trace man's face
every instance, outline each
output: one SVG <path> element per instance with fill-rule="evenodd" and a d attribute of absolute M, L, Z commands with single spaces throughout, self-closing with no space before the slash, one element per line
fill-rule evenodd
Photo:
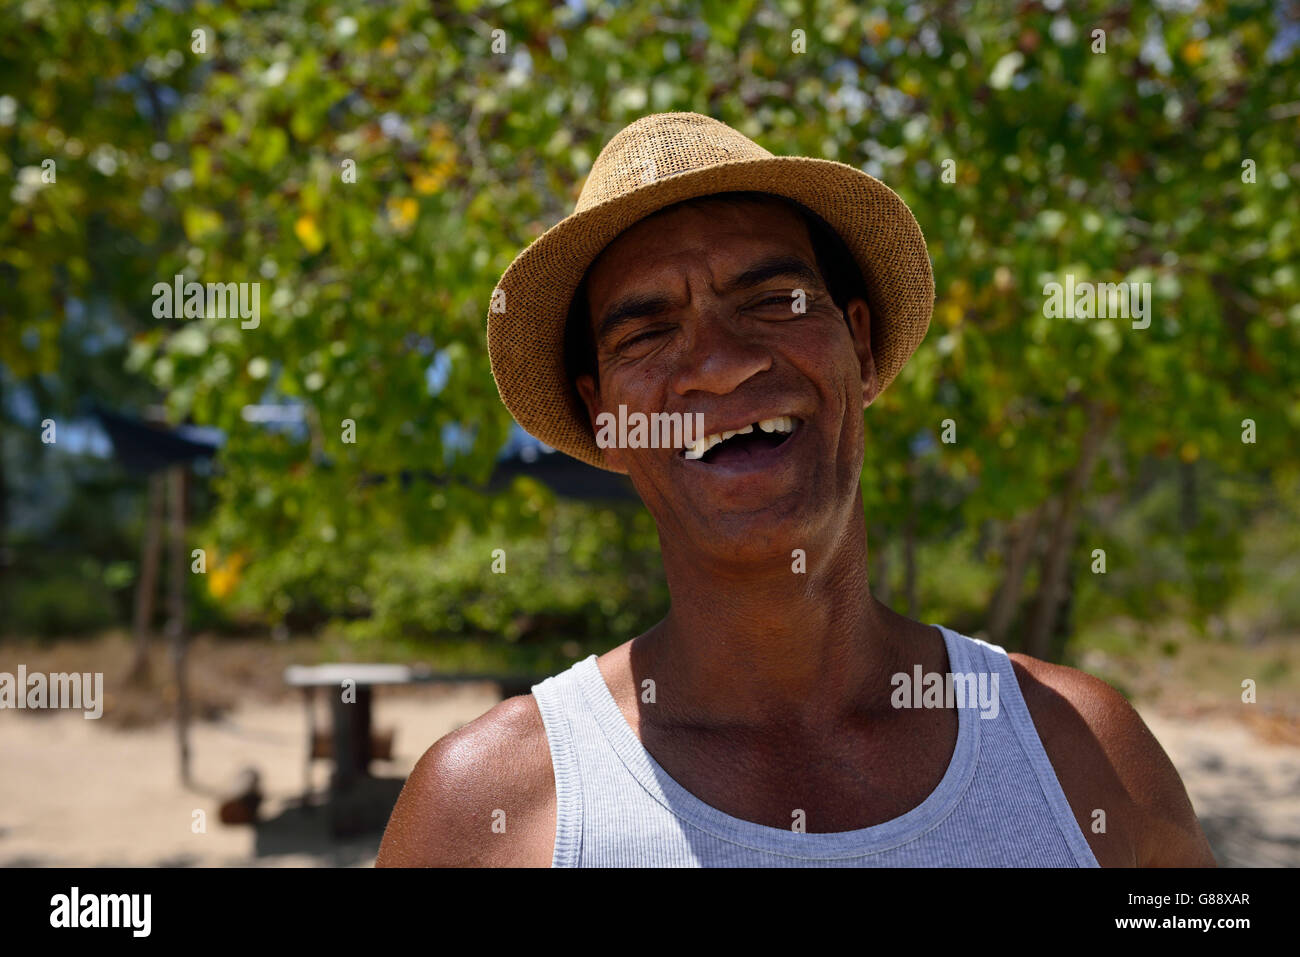
<path fill-rule="evenodd" d="M 784 203 L 713 203 L 678 207 L 636 223 L 605 249 L 588 276 L 588 299 L 600 384 L 583 375 L 576 383 L 592 417 L 627 406 L 627 413 L 702 413 L 705 436 L 754 425 L 754 430 L 713 447 L 701 458 L 690 458 L 679 448 L 606 448 L 607 462 L 628 475 L 654 517 L 665 545 L 676 540 L 730 560 L 751 560 L 816 545 L 843 526 L 856 499 L 864 449 L 862 410 L 878 392 L 866 302 L 855 298 L 842 313 L 824 285 L 804 220 Z M 764 432 L 756 423 L 790 416 L 795 430 Z M 797 290 L 804 291 L 804 312 L 796 311 Z"/>

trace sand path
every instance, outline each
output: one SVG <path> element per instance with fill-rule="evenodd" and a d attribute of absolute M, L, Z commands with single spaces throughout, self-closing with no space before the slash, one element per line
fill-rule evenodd
<path fill-rule="evenodd" d="M 370 866 L 374 861 L 379 834 L 339 843 L 328 838 L 323 813 L 295 807 L 303 789 L 306 718 L 302 706 L 291 701 L 243 705 L 221 722 L 195 724 L 192 738 L 197 791 L 185 791 L 178 784 L 175 732 L 169 723 L 126 731 L 70 713 L 0 712 L 0 866 L 86 865 L 93 866 Z M 1247 727 L 1226 717 L 1180 717 L 1147 708 L 1141 713 L 1180 771 L 1222 866 L 1300 866 L 1300 747 L 1263 741 Z M 497 699 L 493 685 L 412 689 L 400 695 L 377 695 L 375 723 L 398 728 L 393 762 L 376 762 L 376 773 L 404 778 L 428 744 L 491 707 Z M 265 794 L 260 826 L 224 826 L 216 819 L 216 790 L 247 764 L 259 769 Z M 313 786 L 324 789 L 328 764 L 316 762 Z M 193 830 L 194 810 L 206 811 L 206 829 L 198 834 Z"/>

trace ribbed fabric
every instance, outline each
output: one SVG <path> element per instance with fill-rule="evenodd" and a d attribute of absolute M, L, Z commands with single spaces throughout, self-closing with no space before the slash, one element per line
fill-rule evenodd
<path fill-rule="evenodd" d="M 913 867 L 966 866 L 1097 867 L 1097 862 L 1073 815 L 1032 722 L 1005 650 L 937 625 L 943 634 L 953 674 L 998 674 L 999 707 L 996 717 L 984 718 L 976 707 L 958 707 L 959 733 L 953 757 L 938 787 L 918 806 L 899 817 L 871 827 L 842 832 L 800 833 L 741 820 L 704 803 L 672 779 L 643 747 L 608 689 L 593 655 L 531 688 L 543 717 L 555 773 L 558 809 L 553 867 Z"/>

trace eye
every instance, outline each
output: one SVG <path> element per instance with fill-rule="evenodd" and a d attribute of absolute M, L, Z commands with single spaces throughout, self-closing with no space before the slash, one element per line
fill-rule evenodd
<path fill-rule="evenodd" d="M 634 335 L 624 340 L 619 344 L 618 349 L 621 350 L 646 341 L 663 334 L 666 330 L 662 328 L 655 328 Z"/>
<path fill-rule="evenodd" d="M 795 298 L 790 290 L 786 292 L 765 294 L 751 304 L 748 308 L 754 310 L 760 310 L 770 314 L 778 310 L 794 315 L 799 315 L 794 311 Z M 812 301 L 812 296 L 808 294 L 804 302 L 808 303 Z"/>

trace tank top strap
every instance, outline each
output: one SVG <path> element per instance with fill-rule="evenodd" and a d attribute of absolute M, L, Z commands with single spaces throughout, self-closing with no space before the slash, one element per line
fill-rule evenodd
<path fill-rule="evenodd" d="M 998 703 L 1005 726 L 1009 726 L 1032 770 L 1043 797 L 1078 866 L 1099 867 L 1099 863 L 1079 825 L 1044 747 L 1020 687 L 1010 658 L 1004 648 L 980 639 L 959 635 L 961 645 L 969 656 L 973 667 L 998 675 Z"/>
<path fill-rule="evenodd" d="M 550 677 L 531 688 L 543 720 L 552 760 L 556 792 L 556 810 L 557 816 L 552 868 L 577 867 L 581 848 L 583 810 L 583 798 L 581 774 L 571 716 L 581 716 L 585 710 L 581 690 L 577 684 L 575 671 L 571 669 Z M 588 657 L 594 666 L 595 654 Z"/>

